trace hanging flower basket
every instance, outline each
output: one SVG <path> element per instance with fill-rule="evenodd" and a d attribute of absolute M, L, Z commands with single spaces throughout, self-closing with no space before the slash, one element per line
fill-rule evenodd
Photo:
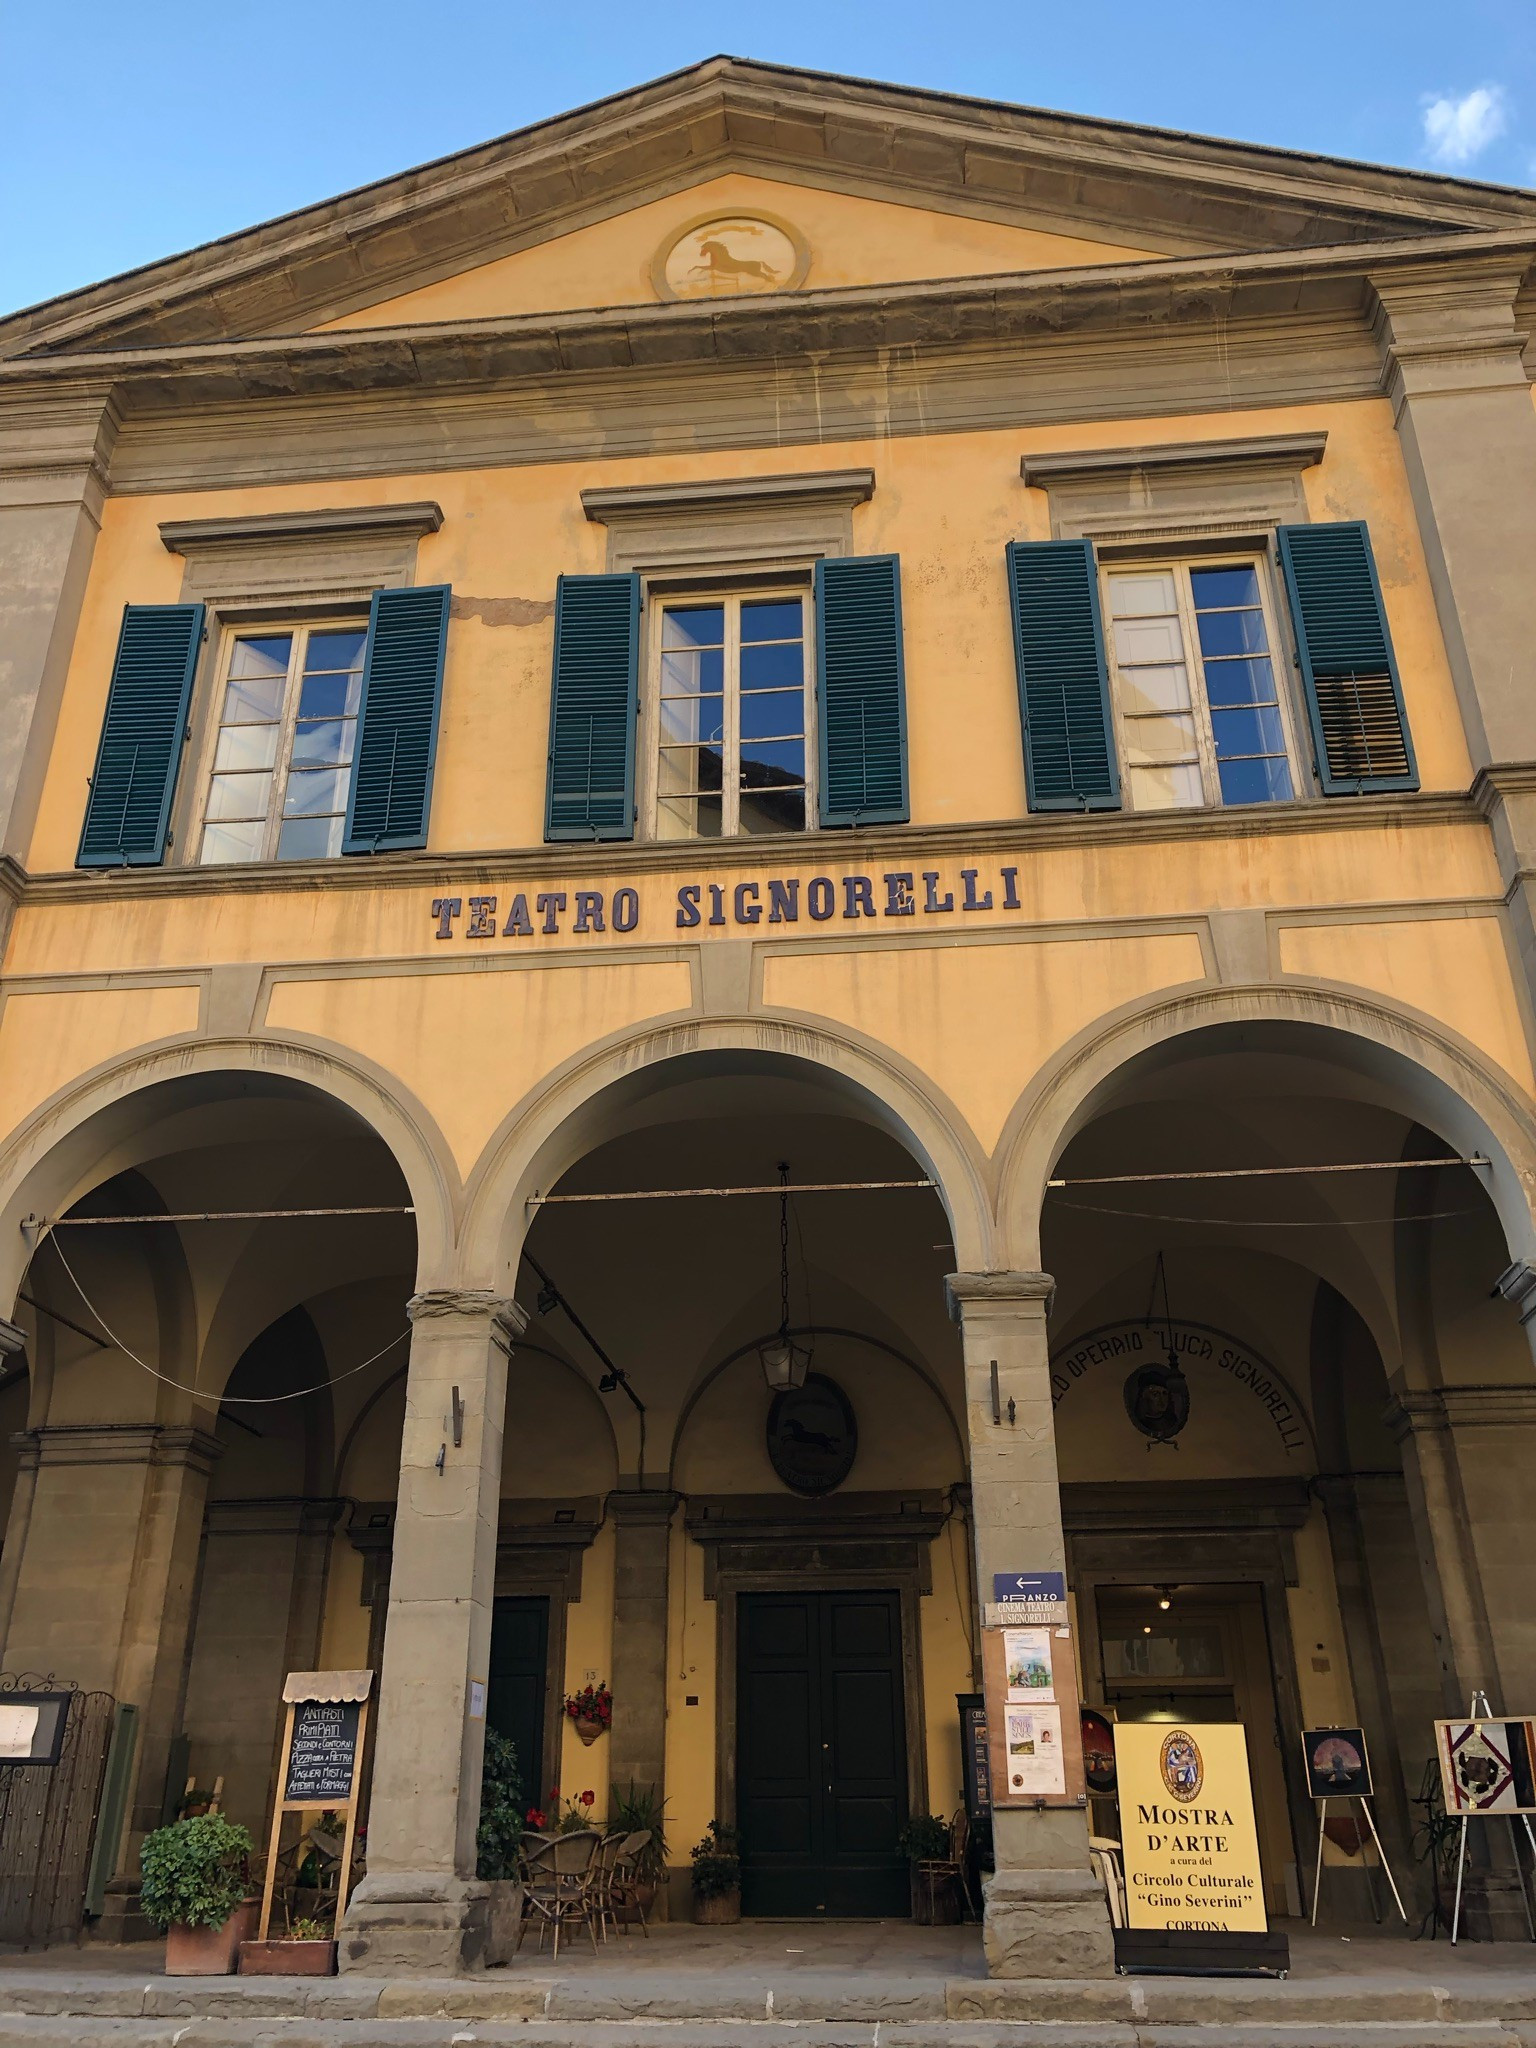
<path fill-rule="evenodd" d="M 589 1685 L 564 1700 L 564 1709 L 583 1744 L 589 1746 L 610 1729 L 612 1717 L 612 1694 L 606 1684 Z"/>

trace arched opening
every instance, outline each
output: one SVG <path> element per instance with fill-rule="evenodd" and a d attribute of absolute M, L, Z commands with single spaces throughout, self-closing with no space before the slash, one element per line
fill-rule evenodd
<path fill-rule="evenodd" d="M 498 1180 L 511 1209 L 519 1300 L 532 1317 L 512 1360 L 506 1435 L 519 1524 L 561 1508 L 581 1530 L 601 1451 L 611 1444 L 615 1466 L 564 1607 L 565 1661 L 545 1679 L 552 1692 L 607 1680 L 615 1698 L 607 1759 L 591 1759 L 566 1721 L 557 1781 L 568 1795 L 653 1786 L 666 1799 L 669 1863 L 685 1887 L 687 1849 L 714 1816 L 742 1830 L 747 1912 L 880 1916 L 908 1911 L 908 1879 L 896 1838 L 909 1813 L 954 1806 L 960 1781 L 958 1696 L 973 1687 L 972 1625 L 961 1360 L 942 1285 L 956 1258 L 933 1145 L 920 1146 L 901 1109 L 814 1060 L 758 1048 L 721 1046 L 629 1065 L 545 1122 L 532 1118 Z M 514 1570 L 499 1561 L 489 1717 L 498 1716 L 496 1640 L 527 1639 L 537 1553 L 530 1542 Z M 770 1386 L 761 1354 L 785 1323 L 805 1362 L 805 1384 L 787 1393 Z M 553 1485 L 550 1445 L 574 1439 L 592 1450 L 592 1471 Z M 571 1368 L 564 1381 L 523 1359 L 532 1344 L 561 1353 Z M 662 1199 L 660 1190 L 765 1189 L 765 1193 Z M 598 1413 L 572 1405 L 570 1372 Z M 780 1202 L 780 1171 L 801 1191 Z"/>
<path fill-rule="evenodd" d="M 1400 1881 L 1424 1882 L 1408 1848 L 1438 1715 L 1461 1711 L 1492 1665 L 1516 1695 L 1525 1640 L 1518 1595 L 1498 1559 L 1468 1555 L 1481 1511 L 1530 1520 L 1494 1431 L 1477 1420 L 1532 1388 L 1531 1348 L 1495 1284 L 1511 1262 L 1511 1149 L 1472 1102 L 1392 1048 L 1302 1021 L 1250 1019 L 1170 1032 L 1125 1060 L 1059 1096 L 1039 1225 L 1042 1266 L 1056 1278 L 1050 1360 L 1069 1570 L 1077 1602 L 1087 1703 L 1109 1719 L 1241 1721 L 1246 1728 L 1270 1915 L 1308 1907 L 1317 1824 L 1303 1736 L 1321 1728 L 1364 1729 L 1379 1822 Z M 1370 1916 L 1364 1858 L 1343 1838 L 1325 1843 L 1332 1910 Z M 1116 1831 L 1110 1795 L 1094 1802 L 1097 1832 Z"/>

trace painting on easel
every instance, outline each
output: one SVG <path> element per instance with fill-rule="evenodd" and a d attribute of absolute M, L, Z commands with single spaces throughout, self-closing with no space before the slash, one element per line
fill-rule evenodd
<path fill-rule="evenodd" d="M 1531 1814 L 1536 1811 L 1536 1724 L 1529 1719 L 1494 1719 L 1436 1720 L 1436 1745 L 1446 1814 L 1451 1816 Z"/>

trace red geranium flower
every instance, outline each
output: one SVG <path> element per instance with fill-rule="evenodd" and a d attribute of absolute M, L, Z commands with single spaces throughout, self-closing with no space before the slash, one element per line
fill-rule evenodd
<path fill-rule="evenodd" d="M 579 1802 L 582 1806 L 590 1808 L 595 1802 L 595 1793 L 590 1790 L 585 1790 L 579 1796 Z"/>

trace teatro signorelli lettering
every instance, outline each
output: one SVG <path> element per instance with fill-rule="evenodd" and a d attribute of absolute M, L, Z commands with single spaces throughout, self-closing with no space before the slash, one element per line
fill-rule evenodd
<path fill-rule="evenodd" d="M 949 884 L 940 870 L 848 872 L 721 883 L 687 882 L 661 890 L 661 912 L 670 929 L 816 925 L 1021 909 L 1017 866 L 1003 866 L 991 872 L 968 866 Z M 430 905 L 436 940 L 478 940 L 621 934 L 639 931 L 646 908 L 646 893 L 634 885 L 611 889 L 589 888 L 520 890 L 509 893 L 433 897 Z"/>

